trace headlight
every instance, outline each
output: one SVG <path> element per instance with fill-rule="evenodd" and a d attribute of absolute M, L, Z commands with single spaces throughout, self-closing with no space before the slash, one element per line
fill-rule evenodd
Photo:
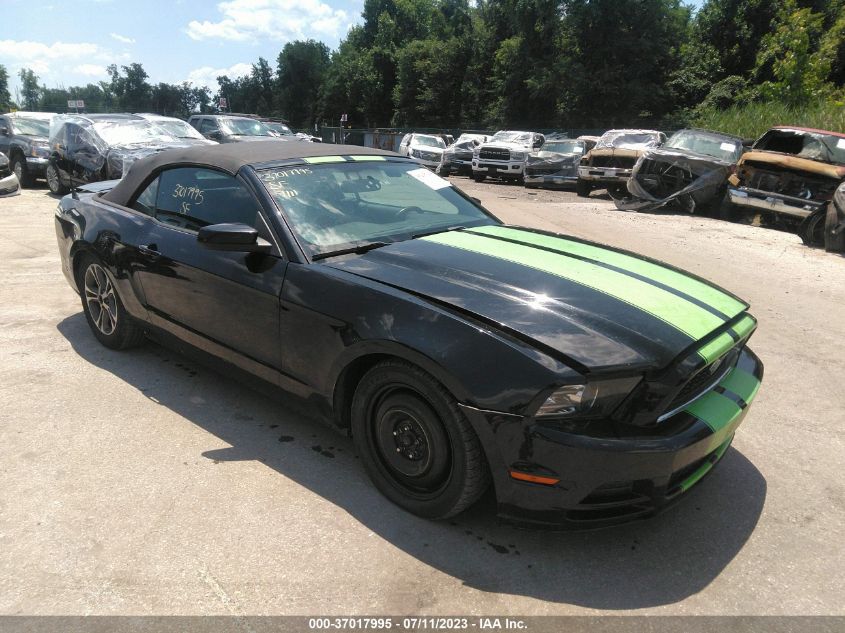
<path fill-rule="evenodd" d="M 535 413 L 535 417 L 558 417 L 583 416 L 596 417 L 609 415 L 634 388 L 641 381 L 640 377 L 625 378 L 605 380 L 562 386 L 549 395 Z"/>
<path fill-rule="evenodd" d="M 513 160 L 524 160 L 526 155 L 524 152 L 511 152 L 510 157 Z"/>
<path fill-rule="evenodd" d="M 31 146 L 30 155 L 35 156 L 48 157 L 50 153 L 50 149 L 48 144 L 39 144 L 33 143 Z"/>

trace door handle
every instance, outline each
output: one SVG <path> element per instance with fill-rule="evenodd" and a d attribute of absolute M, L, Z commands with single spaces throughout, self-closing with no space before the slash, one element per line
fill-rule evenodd
<path fill-rule="evenodd" d="M 160 252 L 156 250 L 158 245 L 154 244 L 151 244 L 149 245 L 141 245 L 137 248 L 141 253 L 152 257 L 156 257 L 161 256 Z"/>

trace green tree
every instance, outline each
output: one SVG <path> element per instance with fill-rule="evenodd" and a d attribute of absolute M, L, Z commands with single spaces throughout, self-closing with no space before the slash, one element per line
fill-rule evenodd
<path fill-rule="evenodd" d="M 674 96 L 668 86 L 673 72 L 681 64 L 680 45 L 688 28 L 691 11 L 677 0 L 568 0 L 566 27 L 563 47 L 570 56 L 562 73 L 566 79 L 562 86 L 563 94 L 559 105 L 563 122 L 586 127 L 600 127 L 641 124 L 656 125 L 661 118 L 675 109 Z"/>
<path fill-rule="evenodd" d="M 0 112 L 9 111 L 12 107 L 11 96 L 9 90 L 8 81 L 9 77 L 7 69 L 4 65 L 0 64 Z"/>
<path fill-rule="evenodd" d="M 24 68 L 19 71 L 19 76 L 21 83 L 21 91 L 22 105 L 25 110 L 36 110 L 40 99 L 41 89 L 38 84 L 38 78 L 32 70 L 27 68 Z"/>
<path fill-rule="evenodd" d="M 771 75 L 771 79 L 763 81 L 756 90 L 764 100 L 784 102 L 792 106 L 800 105 L 811 99 L 823 96 L 830 86 L 825 82 L 831 66 L 813 52 L 818 46 L 823 29 L 824 15 L 807 8 L 799 8 L 795 0 L 786 0 L 779 12 L 772 31 L 763 37 L 754 74 L 761 78 Z"/>
<path fill-rule="evenodd" d="M 320 90 L 325 78 L 331 60 L 328 47 L 323 43 L 312 40 L 288 42 L 277 57 L 276 82 L 279 108 L 293 127 L 308 127 L 316 121 L 320 109 Z"/>

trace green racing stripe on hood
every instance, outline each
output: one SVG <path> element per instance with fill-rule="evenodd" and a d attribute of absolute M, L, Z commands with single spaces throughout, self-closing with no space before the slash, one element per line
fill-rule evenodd
<path fill-rule="evenodd" d="M 545 235 L 519 229 L 500 226 L 489 226 L 470 229 L 470 232 L 497 236 L 564 252 L 618 268 L 662 284 L 710 306 L 724 314 L 730 319 L 744 311 L 747 306 L 728 294 L 709 284 L 667 267 L 630 255 L 593 245 L 555 236 Z"/>
<path fill-rule="evenodd" d="M 695 340 L 699 340 L 724 324 L 725 320 L 700 306 L 670 291 L 619 271 L 609 269 L 600 265 L 544 250 L 528 244 L 517 244 L 466 231 L 435 234 L 420 239 L 497 258 L 543 271 L 606 294 L 637 308 L 663 321 Z"/>

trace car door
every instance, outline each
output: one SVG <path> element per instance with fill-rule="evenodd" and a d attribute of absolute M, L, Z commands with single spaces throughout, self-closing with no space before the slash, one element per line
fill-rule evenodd
<path fill-rule="evenodd" d="M 156 220 L 138 248 L 144 259 L 138 275 L 152 323 L 202 349 L 227 360 L 270 381 L 276 382 L 281 362 L 279 331 L 280 295 L 287 264 L 276 244 L 268 254 L 212 250 L 198 242 L 198 230 L 204 226 L 223 223 L 243 223 L 254 227 L 271 243 L 274 239 L 257 200 L 241 179 L 219 171 L 196 167 L 176 167 L 162 172 L 141 195 L 155 201 L 153 213 Z"/>

